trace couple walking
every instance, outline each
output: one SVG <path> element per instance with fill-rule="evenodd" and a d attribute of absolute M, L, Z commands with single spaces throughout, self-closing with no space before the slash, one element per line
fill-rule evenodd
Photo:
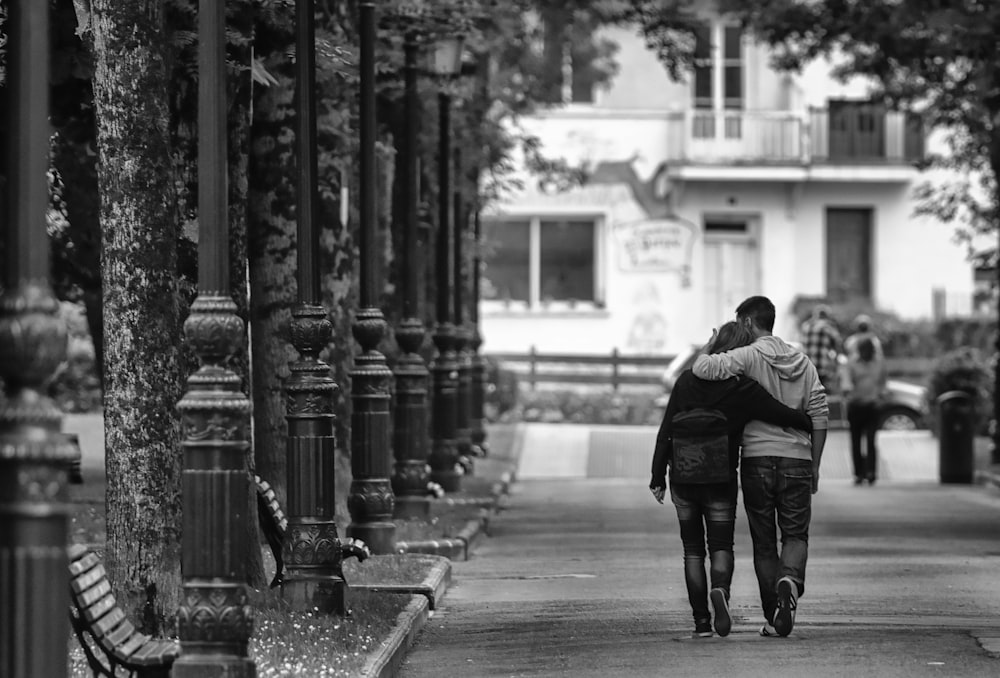
<path fill-rule="evenodd" d="M 826 394 L 810 358 L 772 334 L 776 308 L 768 298 L 754 295 L 738 305 L 737 319 L 720 326 L 692 367 L 676 380 L 656 441 L 650 489 L 661 504 L 668 490 L 678 516 L 684 553 L 685 579 L 695 624 L 694 636 L 728 635 L 733 625 L 728 605 L 734 565 L 733 544 L 739 469 L 745 510 L 753 543 L 753 559 L 764 619 L 761 636 L 786 636 L 792 631 L 798 599 L 804 591 L 812 494 L 818 490 L 820 460 L 826 440 L 828 413 Z M 705 473 L 716 450 L 725 456 L 726 472 L 722 476 Z M 704 568 L 707 539 L 711 588 Z M 713 434 L 722 442 L 713 446 Z"/>

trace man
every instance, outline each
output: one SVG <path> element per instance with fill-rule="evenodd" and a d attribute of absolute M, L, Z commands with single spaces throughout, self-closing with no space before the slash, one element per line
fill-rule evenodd
<path fill-rule="evenodd" d="M 766 296 L 752 296 L 737 307 L 737 321 L 747 325 L 757 338 L 749 345 L 723 353 L 699 356 L 691 367 L 694 375 L 704 379 L 719 380 L 742 374 L 756 380 L 777 399 L 790 407 L 803 409 L 813 422 L 813 434 L 753 420 L 745 427 L 742 440 L 741 480 L 745 507 L 754 547 L 754 563 L 765 620 L 759 634 L 786 636 L 792 631 L 798 599 L 804 592 L 812 495 L 818 490 L 819 468 L 828 428 L 828 408 L 826 394 L 815 367 L 808 357 L 772 334 L 775 318 L 775 306 Z M 779 555 L 775 528 L 776 522 L 781 535 L 781 550 Z"/>
<path fill-rule="evenodd" d="M 811 318 L 802 324 L 803 341 L 806 354 L 816 367 L 820 379 L 827 392 L 834 390 L 838 380 L 838 368 L 837 355 L 842 342 L 841 336 L 831 319 L 831 312 L 828 306 L 820 305 L 814 308 Z"/>

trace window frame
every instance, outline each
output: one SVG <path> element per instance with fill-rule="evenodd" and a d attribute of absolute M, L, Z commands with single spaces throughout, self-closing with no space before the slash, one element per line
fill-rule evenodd
<path fill-rule="evenodd" d="M 604 213 L 591 211 L 580 212 L 560 211 L 517 213 L 506 212 L 482 216 L 483 220 L 491 222 L 516 221 L 528 222 L 529 252 L 529 301 L 497 299 L 479 299 L 482 309 L 486 312 L 511 311 L 533 314 L 560 312 L 590 313 L 603 312 L 606 306 L 606 253 L 605 238 L 607 219 Z M 594 253 L 593 274 L 593 300 L 543 300 L 541 294 L 541 222 L 560 221 L 589 221 L 593 223 L 592 245 Z"/>
<path fill-rule="evenodd" d="M 691 78 L 691 108 L 700 111 L 720 113 L 745 111 L 747 90 L 747 42 L 746 33 L 741 30 L 739 34 L 739 52 L 737 56 L 728 55 L 725 50 L 727 30 L 741 27 L 732 21 L 720 19 L 707 20 L 703 25 L 708 28 L 708 56 L 695 57 Z M 739 68 L 740 97 L 727 97 L 726 86 L 726 71 L 731 68 Z M 706 98 L 698 95 L 698 69 L 707 70 L 708 83 L 710 87 L 710 96 Z"/>

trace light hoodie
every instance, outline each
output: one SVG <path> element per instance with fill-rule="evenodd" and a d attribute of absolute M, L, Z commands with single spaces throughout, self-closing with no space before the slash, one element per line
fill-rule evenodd
<path fill-rule="evenodd" d="M 757 381 L 777 399 L 789 407 L 804 410 L 812 420 L 814 430 L 827 430 L 829 413 L 825 389 L 821 384 L 815 367 L 806 355 L 777 337 L 769 335 L 757 338 L 752 344 L 722 353 L 699 356 L 693 364 L 692 371 L 699 379 L 720 380 L 739 375 L 745 375 Z M 802 430 L 785 428 L 755 420 L 748 423 L 744 430 L 742 457 L 774 456 L 808 460 L 812 460 L 812 447 L 810 435 Z"/>

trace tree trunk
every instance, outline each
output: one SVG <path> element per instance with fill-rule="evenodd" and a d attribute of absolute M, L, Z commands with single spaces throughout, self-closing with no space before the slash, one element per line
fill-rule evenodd
<path fill-rule="evenodd" d="M 239 70 L 236 78 L 229 77 L 227 118 L 228 140 L 228 184 L 230 279 L 230 288 L 240 316 L 249 331 L 248 245 L 247 210 L 248 188 L 248 163 L 250 120 L 250 61 L 252 55 L 248 45 L 237 47 L 230 45 L 229 56 L 239 64 L 248 66 L 247 70 Z M 248 334 L 241 350 L 232 360 L 231 366 L 242 378 L 242 391 L 252 400 L 252 385 Z M 248 555 L 247 584 L 258 589 L 266 584 L 260 548 L 251 548 Z M 250 492 L 250 504 L 246 514 L 250 519 L 246 521 L 248 544 L 261 544 L 261 534 L 257 520 L 256 493 Z M 239 3 L 244 11 L 237 12 L 228 28 L 238 30 L 248 37 L 252 32 L 252 12 L 249 3 Z M 250 478 L 256 473 L 252 448 L 246 459 L 247 472 Z"/>
<path fill-rule="evenodd" d="M 287 335 L 291 308 L 296 298 L 296 223 L 294 219 L 295 187 L 290 180 L 295 174 L 293 135 L 287 124 L 293 93 L 292 80 L 279 76 L 279 82 L 260 92 L 254 101 L 253 146 L 249 169 L 248 236 L 250 290 L 251 366 L 253 377 L 253 443 L 256 466 L 259 474 L 272 485 L 282 505 L 286 505 L 286 449 L 287 431 L 283 383 L 289 374 L 289 361 L 297 357 Z"/>
<path fill-rule="evenodd" d="M 990 162 L 993 175 L 994 195 L 992 199 L 995 233 L 998 239 L 996 255 L 994 262 L 998 291 L 998 318 L 1000 318 L 1000 129 L 995 128 L 991 137 L 990 152 Z M 992 435 L 993 439 L 992 463 L 1000 463 L 1000 359 L 994 359 L 993 425 Z M 1000 331 L 995 337 L 995 349 L 1000 356 Z"/>
<path fill-rule="evenodd" d="M 132 621 L 146 633 L 164 634 L 178 607 L 180 588 L 180 488 L 179 419 L 175 408 L 181 394 L 178 360 L 179 332 L 176 273 L 178 225 L 169 136 L 167 41 L 161 0 L 122 3 L 117 0 L 94 0 L 92 6 L 95 69 L 94 90 L 98 122 L 99 179 L 101 206 L 105 336 L 105 419 L 108 541 L 105 561 L 118 601 Z"/>

